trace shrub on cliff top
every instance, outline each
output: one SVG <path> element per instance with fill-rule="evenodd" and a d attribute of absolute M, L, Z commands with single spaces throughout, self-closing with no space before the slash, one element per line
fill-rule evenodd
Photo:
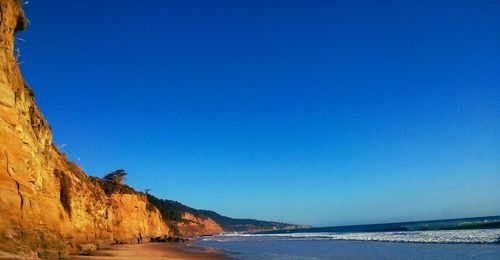
<path fill-rule="evenodd" d="M 99 180 L 98 183 L 102 188 L 106 195 L 110 196 L 114 193 L 129 194 L 134 194 L 139 193 L 129 186 L 124 184 L 123 185 L 111 182 L 112 181 L 103 180 Z"/>
<path fill-rule="evenodd" d="M 123 170 L 118 170 L 108 174 L 104 178 L 92 177 L 90 175 L 89 179 L 94 183 L 100 186 L 103 190 L 105 194 L 109 196 L 115 193 L 128 194 L 135 194 L 139 193 L 131 187 L 125 184 L 124 183 L 126 172 Z"/>
<path fill-rule="evenodd" d="M 125 176 L 128 174 L 122 169 L 118 169 L 120 170 L 116 170 L 106 175 L 103 179 L 111 182 L 115 184 L 118 184 L 123 185 L 125 181 Z"/>

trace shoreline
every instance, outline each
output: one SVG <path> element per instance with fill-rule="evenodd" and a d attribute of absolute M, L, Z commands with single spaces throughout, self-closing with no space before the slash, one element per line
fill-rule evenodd
<path fill-rule="evenodd" d="M 70 260 L 89 260 L 112 259 L 120 260 L 151 259 L 202 259 L 217 259 L 228 260 L 235 259 L 226 255 L 221 251 L 217 249 L 192 245 L 194 242 L 180 243 L 149 242 L 151 243 L 127 244 L 121 244 L 113 245 L 108 249 L 101 249 L 94 252 L 89 255 L 70 255 Z"/>

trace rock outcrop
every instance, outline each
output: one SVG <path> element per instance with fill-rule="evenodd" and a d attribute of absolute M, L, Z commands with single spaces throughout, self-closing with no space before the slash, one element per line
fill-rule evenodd
<path fill-rule="evenodd" d="M 149 237 L 170 235 L 169 225 L 154 206 L 149 205 L 145 194 L 133 191 L 126 193 L 116 192 L 108 195 L 103 189 L 99 179 L 88 176 L 75 164 L 67 160 L 52 143 L 52 135 L 51 130 L 35 103 L 33 93 L 22 77 L 16 60 L 14 48 L 14 32 L 24 29 L 27 23 L 18 0 L 0 0 L 0 258 L 21 256 L 31 258 L 65 258 L 71 253 L 85 253 L 99 247 L 105 247 L 111 243 L 149 241 Z M 183 235 L 197 235 L 217 233 L 223 231 L 213 220 L 186 215 L 186 220 L 174 224 Z"/>
<path fill-rule="evenodd" d="M 191 213 L 185 212 L 182 216 L 183 221 L 179 221 L 175 223 L 176 227 L 180 234 L 187 236 L 195 236 L 201 233 L 206 234 L 217 234 L 223 232 L 222 227 L 213 220 L 207 217 L 199 216 L 195 216 Z"/>

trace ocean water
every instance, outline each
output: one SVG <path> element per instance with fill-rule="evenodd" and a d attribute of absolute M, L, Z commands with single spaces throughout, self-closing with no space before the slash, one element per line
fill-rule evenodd
<path fill-rule="evenodd" d="M 500 222 L 500 216 L 495 217 L 412 222 L 336 227 L 317 228 L 283 231 L 277 231 L 248 234 L 225 234 L 200 238 L 196 245 L 218 248 L 235 258 L 247 260 L 266 259 L 276 260 L 287 259 L 500 259 L 500 230 L 497 226 Z"/>

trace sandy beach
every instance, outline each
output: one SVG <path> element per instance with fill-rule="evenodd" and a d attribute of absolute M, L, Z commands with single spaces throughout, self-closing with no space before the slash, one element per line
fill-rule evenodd
<path fill-rule="evenodd" d="M 71 260 L 83 260 L 106 259 L 115 259 L 117 260 L 122 259 L 126 260 L 143 259 L 223 259 L 233 259 L 223 255 L 220 251 L 213 249 L 189 246 L 189 243 L 181 243 L 177 244 L 171 243 L 147 243 L 143 244 L 132 244 L 114 245 L 109 249 L 99 250 L 92 254 L 87 256 L 77 256 L 75 255 L 70 257 Z"/>

